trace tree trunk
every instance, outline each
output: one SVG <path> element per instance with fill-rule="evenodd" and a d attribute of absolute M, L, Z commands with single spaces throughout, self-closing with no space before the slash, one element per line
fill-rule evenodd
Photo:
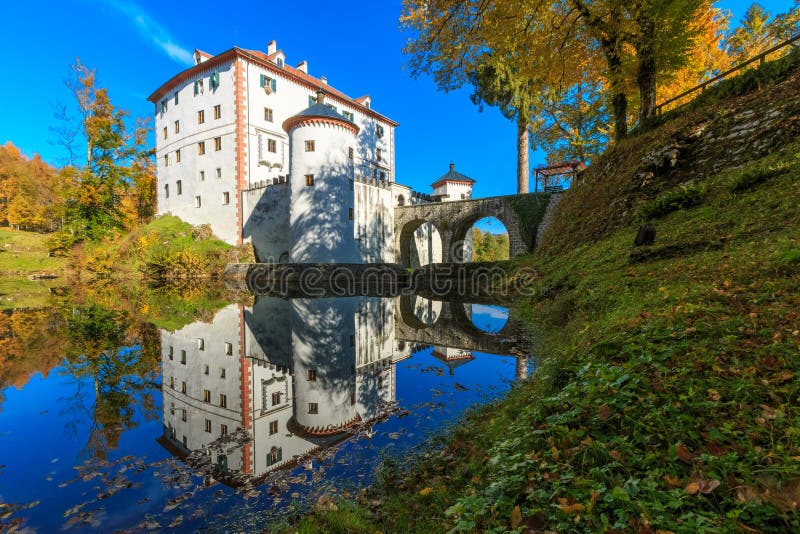
<path fill-rule="evenodd" d="M 640 37 L 637 44 L 636 50 L 639 60 L 637 70 L 637 83 L 639 88 L 641 105 L 640 106 L 639 125 L 644 128 L 655 116 L 656 98 L 656 63 L 654 45 L 655 47 L 655 22 L 648 12 L 644 12 L 639 16 Z"/>
<path fill-rule="evenodd" d="M 612 105 L 614 121 L 615 140 L 619 141 L 627 135 L 627 98 L 622 86 L 623 72 L 622 60 L 619 51 L 613 43 L 603 43 L 603 45 L 610 73 L 610 79 L 612 94 Z"/>
<path fill-rule="evenodd" d="M 529 134 L 527 121 L 519 117 L 517 119 L 517 152 L 517 193 L 529 193 Z"/>

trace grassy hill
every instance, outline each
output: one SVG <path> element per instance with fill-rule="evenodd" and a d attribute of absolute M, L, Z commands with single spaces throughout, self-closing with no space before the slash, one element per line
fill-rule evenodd
<path fill-rule="evenodd" d="M 0 227 L 0 309 L 25 308 L 41 307 L 47 300 L 50 293 L 50 288 L 65 284 L 62 278 L 32 281 L 28 276 L 36 274 L 50 274 L 63 277 L 67 263 L 65 258 L 49 257 L 47 243 L 49 235 Z"/>
<path fill-rule="evenodd" d="M 375 487 L 360 497 L 359 504 L 340 503 L 335 510 L 319 510 L 291 529 L 300 531 L 385 532 L 499 531 L 536 532 L 800 532 L 800 202 L 800 62 L 796 53 L 708 92 L 700 103 L 666 117 L 660 127 L 626 140 L 599 158 L 564 197 L 537 253 L 511 262 L 511 273 L 525 266 L 541 274 L 533 291 L 515 301 L 516 312 L 528 325 L 540 366 L 532 378 L 512 389 L 506 400 L 477 410 L 407 466 L 386 465 Z M 634 236 L 643 222 L 657 228 L 654 246 L 633 248 Z"/>

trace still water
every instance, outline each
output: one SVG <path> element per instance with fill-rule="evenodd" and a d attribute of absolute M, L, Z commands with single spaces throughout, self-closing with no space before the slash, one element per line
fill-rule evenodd
<path fill-rule="evenodd" d="M 23 314 L 4 313 L 0 325 L 0 363 L 4 363 L 0 396 L 0 530 L 58 531 L 108 531 L 120 529 L 221 530 L 262 530 L 270 521 L 298 513 L 325 495 L 356 499 L 359 490 L 369 484 L 382 460 L 392 458 L 402 467 L 427 438 L 454 423 L 467 408 L 505 394 L 514 378 L 528 374 L 528 361 L 511 355 L 507 309 L 492 306 L 430 301 L 409 296 L 392 298 L 364 297 L 301 299 L 256 298 L 252 305 L 229 304 L 195 322 L 159 328 L 103 306 L 75 305 Z"/>

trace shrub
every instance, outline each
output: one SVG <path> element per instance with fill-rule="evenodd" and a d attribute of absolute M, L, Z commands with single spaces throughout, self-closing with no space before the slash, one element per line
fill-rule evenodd
<path fill-rule="evenodd" d="M 779 167 L 767 167 L 765 166 L 743 171 L 734 175 L 730 180 L 727 187 L 733 192 L 738 192 L 746 190 L 765 182 L 769 179 L 781 173 L 783 169 Z"/>
<path fill-rule="evenodd" d="M 641 204 L 638 210 L 638 218 L 643 221 L 664 217 L 668 214 L 678 210 L 688 208 L 700 204 L 703 198 L 703 189 L 699 186 L 683 186 L 680 188 L 667 191 L 650 201 L 645 202 Z"/>

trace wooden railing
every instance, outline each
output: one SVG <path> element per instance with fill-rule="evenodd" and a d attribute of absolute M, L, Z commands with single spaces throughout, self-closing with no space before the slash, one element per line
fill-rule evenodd
<path fill-rule="evenodd" d="M 656 106 L 656 114 L 658 115 L 662 113 L 664 107 L 686 97 L 697 91 L 704 92 L 707 87 L 721 80 L 751 64 L 757 61 L 761 65 L 766 61 L 766 57 L 771 54 L 800 40 L 800 32 L 786 41 L 782 42 L 736 66 L 680 94 L 661 103 Z"/>

